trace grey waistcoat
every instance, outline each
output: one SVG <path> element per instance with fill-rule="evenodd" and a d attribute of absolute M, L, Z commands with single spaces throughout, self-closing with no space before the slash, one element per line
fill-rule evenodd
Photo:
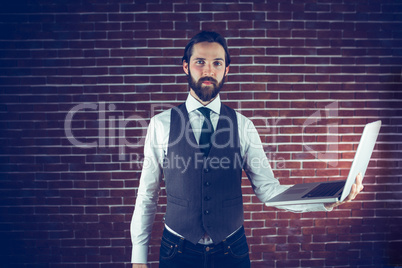
<path fill-rule="evenodd" d="M 222 104 L 221 111 L 217 127 L 212 136 L 212 145 L 209 155 L 205 158 L 199 148 L 190 125 L 188 113 L 184 104 L 172 109 L 168 151 L 164 163 L 164 172 L 167 196 L 167 205 L 165 223 L 172 229 L 191 242 L 196 244 L 205 233 L 209 234 L 215 243 L 219 243 L 232 233 L 243 224 L 243 206 L 241 186 L 242 174 L 242 161 L 240 153 L 240 145 L 238 131 L 237 118 L 234 110 Z"/>

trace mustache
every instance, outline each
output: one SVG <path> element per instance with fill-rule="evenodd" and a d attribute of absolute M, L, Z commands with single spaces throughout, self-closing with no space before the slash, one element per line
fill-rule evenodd
<path fill-rule="evenodd" d="M 205 81 L 209 81 L 214 83 L 217 84 L 218 82 L 217 80 L 211 77 L 204 77 L 199 79 L 199 83 L 201 83 Z"/>

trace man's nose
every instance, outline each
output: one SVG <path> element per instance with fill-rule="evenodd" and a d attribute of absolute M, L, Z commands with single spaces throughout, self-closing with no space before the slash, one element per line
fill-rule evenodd
<path fill-rule="evenodd" d="M 203 70 L 203 76 L 207 76 L 214 77 L 214 72 L 212 67 L 211 64 L 207 64 L 207 66 L 206 64 Z"/>

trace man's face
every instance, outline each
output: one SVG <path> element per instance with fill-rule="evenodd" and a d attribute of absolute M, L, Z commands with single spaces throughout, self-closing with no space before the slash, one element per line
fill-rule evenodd
<path fill-rule="evenodd" d="M 192 55 L 188 63 L 183 61 L 183 67 L 184 71 L 187 75 L 190 88 L 190 93 L 196 98 L 205 103 L 212 101 L 216 97 L 223 85 L 225 77 L 229 71 L 229 67 L 225 67 L 225 52 L 223 48 L 219 43 L 205 42 L 194 44 L 192 51 Z"/>

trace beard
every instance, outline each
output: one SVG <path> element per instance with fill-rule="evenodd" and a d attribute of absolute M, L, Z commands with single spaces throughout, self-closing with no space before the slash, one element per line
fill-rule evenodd
<path fill-rule="evenodd" d="M 220 83 L 215 79 L 211 77 L 205 77 L 201 78 L 197 81 L 194 79 L 189 70 L 189 75 L 187 75 L 187 77 L 189 85 L 200 99 L 204 102 L 208 102 L 216 97 L 222 88 L 226 77 L 225 74 Z M 211 82 L 211 85 L 205 86 L 207 85 L 203 85 L 203 81 L 207 81 Z"/>

